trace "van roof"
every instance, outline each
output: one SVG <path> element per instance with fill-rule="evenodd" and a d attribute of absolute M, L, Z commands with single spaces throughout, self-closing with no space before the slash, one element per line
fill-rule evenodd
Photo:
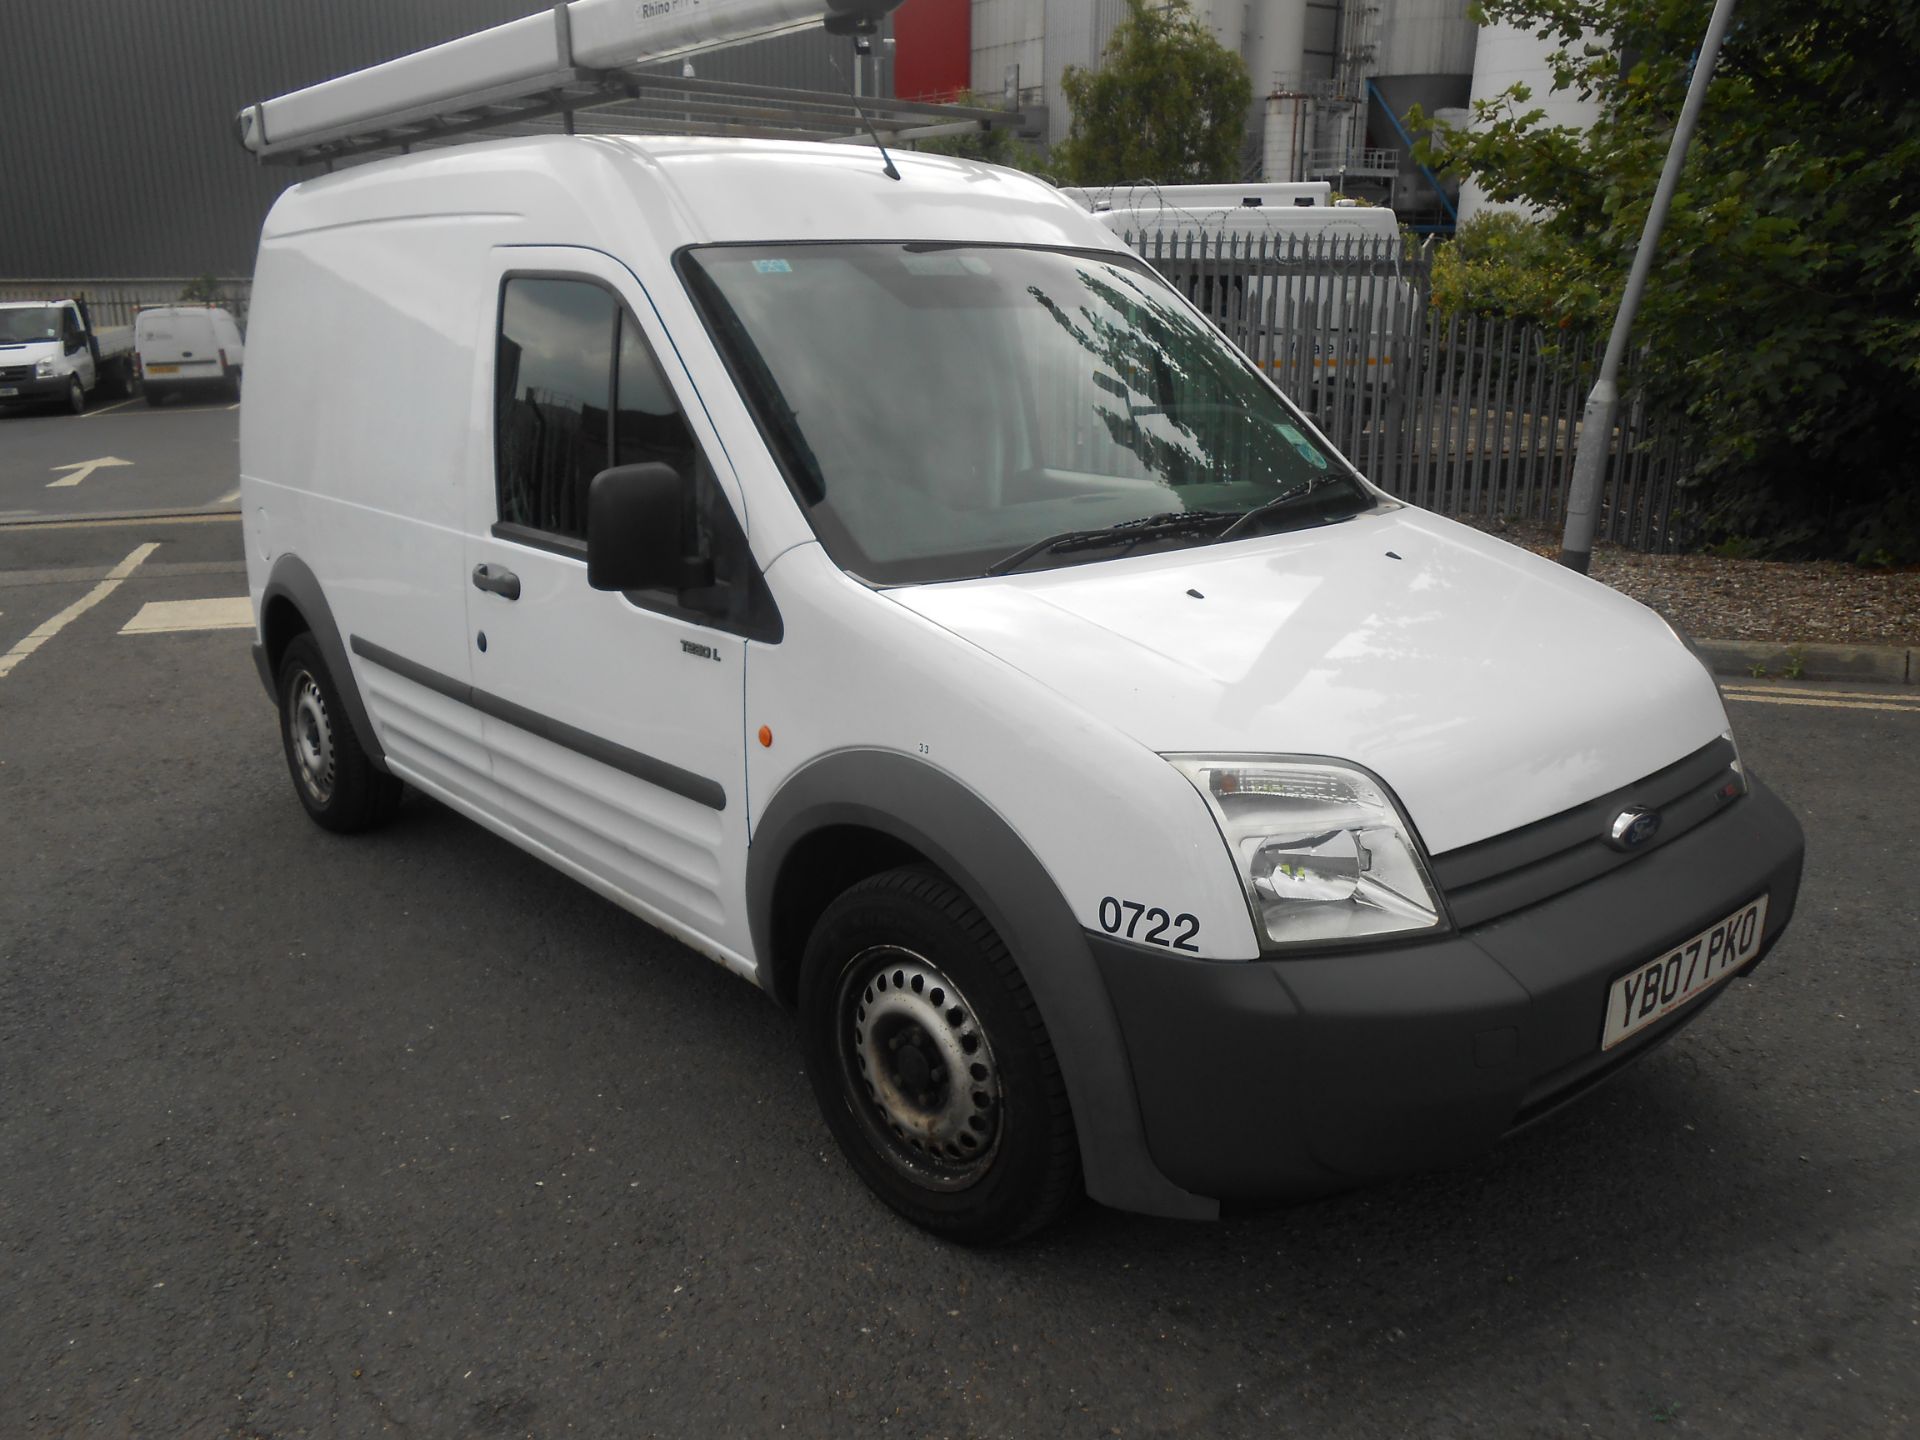
<path fill-rule="evenodd" d="M 1113 234 L 1045 181 L 1009 169 L 947 157 L 894 152 L 900 180 L 885 177 L 880 156 L 871 146 L 759 139 L 585 135 L 496 140 L 460 145 L 374 162 L 304 182 L 285 191 L 267 218 L 262 243 L 329 226 L 459 215 L 493 217 L 517 243 L 597 243 L 615 253 L 636 243 L 636 226 L 650 245 L 766 240 L 865 239 L 975 241 L 1118 249 Z"/>

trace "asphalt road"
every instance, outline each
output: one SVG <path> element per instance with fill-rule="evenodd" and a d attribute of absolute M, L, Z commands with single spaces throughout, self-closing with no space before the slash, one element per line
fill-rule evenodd
<path fill-rule="evenodd" d="M 64 411 L 0 410 L 0 523 L 78 516 L 233 509 L 237 500 L 237 405 L 225 398 L 174 397 L 155 408 L 141 400 L 99 401 L 78 417 Z"/>
<path fill-rule="evenodd" d="M 757 992 L 477 827 L 415 796 L 390 831 L 349 841 L 315 829 L 296 804 L 242 630 L 120 634 L 148 602 L 239 596 L 236 524 L 202 521 L 0 529 L 0 656 L 151 542 L 141 566 L 0 677 L 0 1436 L 19 1436 L 1153 1436 L 1910 1436 L 1920 1418 L 1920 982 L 1915 957 L 1920 708 L 1913 695 L 1778 686 L 1733 707 L 1747 757 L 1804 817 L 1812 856 L 1796 926 L 1772 958 L 1671 1044 L 1578 1107 L 1462 1166 L 1303 1206 L 1196 1227 L 1085 1208 L 1033 1243 L 989 1254 L 951 1249 L 907 1227 L 870 1199 L 833 1150 L 802 1077 L 790 1022 Z"/>

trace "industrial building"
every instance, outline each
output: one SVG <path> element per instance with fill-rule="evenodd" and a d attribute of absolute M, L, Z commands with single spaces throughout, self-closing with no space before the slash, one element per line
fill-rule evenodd
<path fill-rule="evenodd" d="M 1484 202 L 1469 188 L 1465 196 L 1420 170 L 1400 118 L 1415 104 L 1437 118 L 1464 125 L 1471 100 L 1491 97 L 1518 80 L 1529 83 L 1551 123 L 1589 124 L 1592 106 L 1567 96 L 1548 96 L 1552 45 L 1510 25 L 1480 26 L 1468 17 L 1469 0 L 1189 0 L 1198 19 L 1247 62 L 1255 96 L 1243 177 L 1275 181 L 1328 180 L 1341 192 L 1387 203 L 1412 222 L 1446 230 Z M 1054 143 L 1066 136 L 1070 121 L 1060 82 L 1067 67 L 1096 68 L 1112 32 L 1127 14 L 1126 0 L 972 0 L 972 86 L 981 95 L 1018 89 L 1026 106 L 1044 107 L 1047 138 Z"/>
<path fill-rule="evenodd" d="M 249 275 L 259 224 L 279 189 L 310 171 L 260 166 L 233 141 L 233 115 L 243 105 L 540 9 L 537 0 L 330 0 L 320 7 L 287 0 L 205 0 L 159 7 L 146 0 L 13 0 L 0 53 L 0 114 L 11 140 L 0 167 L 10 220 L 0 231 L 0 294 L 44 282 L 121 281 L 129 298 L 170 298 L 189 277 Z M 1444 230 L 1480 202 L 1471 190 L 1459 197 L 1416 166 L 1400 117 L 1413 105 L 1463 122 L 1469 101 L 1526 79 L 1555 120 L 1583 123 L 1580 102 L 1548 95 L 1545 43 L 1509 27 L 1475 25 L 1465 0 L 1191 0 L 1198 18 L 1247 61 L 1254 83 L 1243 178 L 1331 180 L 1341 191 L 1387 202 L 1410 222 Z M 850 42 L 815 30 L 699 56 L 701 76 L 816 91 L 947 99 L 969 89 L 983 101 L 1022 109 L 1044 143 L 1062 139 L 1071 120 L 1059 84 L 1067 66 L 1096 67 L 1126 0 L 906 0 L 857 70 Z"/>
<path fill-rule="evenodd" d="M 245 105 L 543 9 L 539 0 L 329 0 L 317 5 L 285 0 L 210 0 L 158 5 L 148 0 L 9 0 L 0 32 L 0 120 L 9 138 L 0 173 L 8 220 L 0 229 L 0 293 L 18 291 L 20 281 L 143 280 L 158 299 L 170 284 L 201 276 L 250 276 L 261 222 L 280 189 L 316 171 L 259 165 L 235 139 L 234 116 Z M 847 94 L 853 81 L 849 40 L 814 30 L 700 56 L 697 69 L 708 78 Z M 891 91 L 890 47 L 881 45 L 865 82 L 880 94 Z"/>

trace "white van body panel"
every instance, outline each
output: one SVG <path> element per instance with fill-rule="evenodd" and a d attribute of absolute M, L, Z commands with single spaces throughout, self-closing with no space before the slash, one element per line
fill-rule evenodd
<path fill-rule="evenodd" d="M 474 299 L 489 246 L 488 231 L 460 214 L 392 220 L 342 206 L 290 205 L 284 196 L 270 220 L 257 260 L 253 316 L 254 364 L 241 414 L 242 506 L 256 609 L 271 562 L 290 546 L 320 579 L 344 641 L 354 634 L 443 674 L 468 678 L 461 488 L 471 435 L 477 340 Z M 356 658 L 355 677 L 390 759 L 416 779 L 473 799 L 482 795 L 489 772 L 477 713 L 421 685 Z M 315 356 L 352 357 L 329 368 L 324 388 L 311 383 Z M 320 222 L 275 225 L 290 210 L 294 219 Z"/>
<path fill-rule="evenodd" d="M 1420 510 L 1403 508 L 1318 529 L 1026 575 L 893 590 L 890 598 L 993 651 L 1088 712 L 1106 717 L 1151 750 L 1330 756 L 1355 761 L 1377 773 L 1399 797 L 1431 853 L 1443 853 L 1559 812 L 1653 772 L 1729 729 L 1717 687 L 1672 631 L 1649 610 L 1541 558 Z M 1635 714 L 1660 716 L 1656 726 L 1621 725 L 1622 703 Z"/>
<path fill-rule="evenodd" d="M 508 824 L 673 924 L 676 934 L 701 936 L 702 948 L 736 970 L 752 973 L 743 896 L 748 829 L 742 714 L 748 641 L 694 621 L 638 607 L 622 595 L 588 588 L 584 560 L 494 534 L 495 484 L 491 447 L 482 443 L 467 450 L 463 508 L 466 573 L 483 564 L 508 567 L 524 587 L 513 602 L 464 584 L 469 635 L 487 634 L 487 649 L 471 656 L 471 679 L 479 690 L 645 755 L 659 757 L 721 787 L 726 801 L 718 810 L 490 716 L 482 724 L 493 765 L 488 802 Z M 514 273 L 554 274 L 598 280 L 634 314 L 727 495 L 739 494 L 716 435 L 690 400 L 692 390 L 644 292 L 628 268 L 595 249 L 515 246 L 495 249 L 470 301 L 482 334 L 493 332 L 501 280 Z M 475 404 L 488 415 L 492 404 L 491 371 L 481 366 Z M 695 663 L 685 646 L 705 647 L 711 658 Z"/>
<path fill-rule="evenodd" d="M 1038 659 L 986 616 L 964 638 L 925 620 L 911 597 L 956 589 L 947 585 L 875 593 L 841 573 L 820 546 L 811 543 L 783 555 L 775 574 L 783 607 L 792 612 L 782 645 L 755 648 L 749 659 L 746 722 L 750 732 L 767 725 L 774 743 L 749 745 L 749 789 L 757 810 L 764 809 L 791 775 L 821 755 L 854 748 L 897 752 L 938 769 L 978 795 L 1026 840 L 1085 929 L 1097 928 L 1101 898 L 1108 896 L 1195 916 L 1195 953 L 1215 959 L 1250 958 L 1259 953 L 1247 904 L 1207 807 L 1189 781 L 1160 757 L 1129 738 L 1112 713 L 1090 708 L 1001 658 L 1001 652 Z"/>

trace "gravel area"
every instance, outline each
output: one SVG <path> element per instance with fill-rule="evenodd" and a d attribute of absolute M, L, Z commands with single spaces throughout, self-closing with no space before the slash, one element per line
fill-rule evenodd
<path fill-rule="evenodd" d="M 1879 645 L 1920 645 L 1920 568 L 1869 571 L 1838 562 L 1788 562 L 1730 559 L 1707 555 L 1647 555 L 1601 544 L 1595 551 L 1590 574 L 1660 612 L 1689 636 L 1700 639 Z M 1558 553 L 1559 531 L 1533 526 L 1480 527 L 1550 558 Z"/>

